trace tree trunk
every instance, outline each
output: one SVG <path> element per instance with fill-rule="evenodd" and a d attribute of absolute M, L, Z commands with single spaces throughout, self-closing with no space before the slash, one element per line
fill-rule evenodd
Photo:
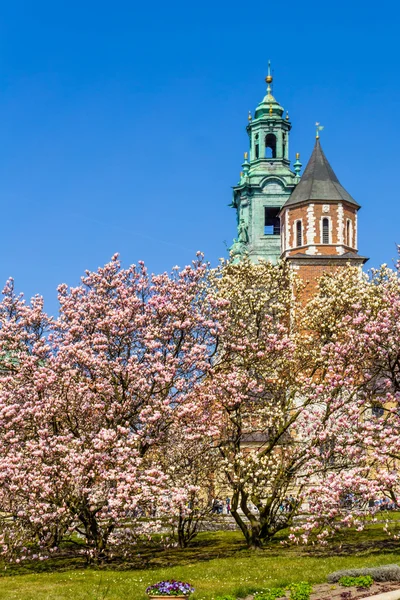
<path fill-rule="evenodd" d="M 102 531 L 98 524 L 98 520 L 95 513 L 88 510 L 83 510 L 78 516 L 79 519 L 84 526 L 86 541 L 89 547 L 93 551 L 93 555 L 88 557 L 88 563 L 93 562 L 100 563 L 105 561 L 107 557 L 107 545 L 109 536 L 115 526 L 112 525 L 108 526 L 106 530 Z"/>
<path fill-rule="evenodd" d="M 248 494 L 238 490 L 233 493 L 231 513 L 242 532 L 249 548 L 259 549 L 272 539 L 277 532 L 291 525 L 293 521 L 294 509 L 287 513 L 280 514 L 280 518 L 273 512 L 272 507 L 268 505 L 262 508 L 257 515 L 253 514 L 249 508 L 248 503 Z M 238 512 L 239 499 L 240 497 L 240 505 L 243 515 Z"/>

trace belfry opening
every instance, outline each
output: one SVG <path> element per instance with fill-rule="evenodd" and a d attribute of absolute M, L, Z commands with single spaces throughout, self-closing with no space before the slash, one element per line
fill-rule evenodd
<path fill-rule="evenodd" d="M 268 158 L 276 158 L 276 136 L 273 134 L 267 134 L 265 138 L 265 157 Z"/>

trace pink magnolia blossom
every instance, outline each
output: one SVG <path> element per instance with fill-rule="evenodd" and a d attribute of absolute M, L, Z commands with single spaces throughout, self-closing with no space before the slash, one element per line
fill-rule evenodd
<path fill-rule="evenodd" d="M 193 265 L 171 274 L 149 275 L 142 263 L 124 270 L 116 257 L 97 272 L 87 272 L 79 287 L 68 289 L 66 285 L 59 286 L 60 314 L 56 320 L 46 317 L 41 298 L 34 298 L 29 306 L 14 293 L 12 280 L 7 283 L 0 309 L 0 344 L 2 363 L 0 375 L 0 510 L 3 524 L 0 541 L 3 554 L 20 558 L 22 544 L 34 540 L 42 556 L 74 532 L 84 538 L 90 557 L 103 556 L 109 545 L 147 531 L 148 526 L 141 516 L 157 514 L 159 501 L 168 487 L 168 476 L 157 457 L 156 449 L 165 444 L 171 424 L 178 423 L 194 410 L 197 388 L 210 370 L 220 328 L 212 304 L 207 298 L 206 276 L 208 268 L 200 255 Z M 123 528 L 128 519 L 131 526 Z"/>

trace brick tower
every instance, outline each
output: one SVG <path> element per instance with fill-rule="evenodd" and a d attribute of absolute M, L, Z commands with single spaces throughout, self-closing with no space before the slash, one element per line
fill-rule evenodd
<path fill-rule="evenodd" d="M 312 291 L 323 272 L 336 270 L 339 266 L 349 263 L 360 266 L 368 260 L 357 253 L 357 213 L 360 206 L 341 185 L 323 152 L 317 131 L 317 138 L 312 154 L 302 177 L 280 212 L 281 226 L 281 258 L 288 260 L 304 281 L 309 282 L 308 290 Z"/>

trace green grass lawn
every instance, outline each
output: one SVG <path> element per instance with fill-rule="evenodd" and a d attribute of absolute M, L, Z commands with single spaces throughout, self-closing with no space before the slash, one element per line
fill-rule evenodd
<path fill-rule="evenodd" d="M 146 600 L 145 586 L 163 579 L 178 579 L 191 582 L 197 588 L 192 600 L 211 600 L 220 594 L 225 593 L 241 596 L 264 587 L 283 586 L 291 582 L 306 581 L 313 583 L 323 582 L 328 574 L 337 569 L 397 563 L 400 559 L 400 545 L 386 538 L 381 525 L 374 525 L 362 532 L 349 531 L 336 537 L 328 548 L 308 547 L 282 547 L 278 539 L 263 551 L 249 551 L 244 545 L 242 536 L 237 532 L 222 532 L 202 534 L 196 539 L 196 544 L 185 550 L 176 549 L 161 551 L 146 549 L 134 556 L 129 570 L 121 570 L 121 566 L 102 570 L 86 569 L 76 560 L 24 566 L 18 569 L 6 569 L 0 580 L 0 599 L 31 600 Z"/>

